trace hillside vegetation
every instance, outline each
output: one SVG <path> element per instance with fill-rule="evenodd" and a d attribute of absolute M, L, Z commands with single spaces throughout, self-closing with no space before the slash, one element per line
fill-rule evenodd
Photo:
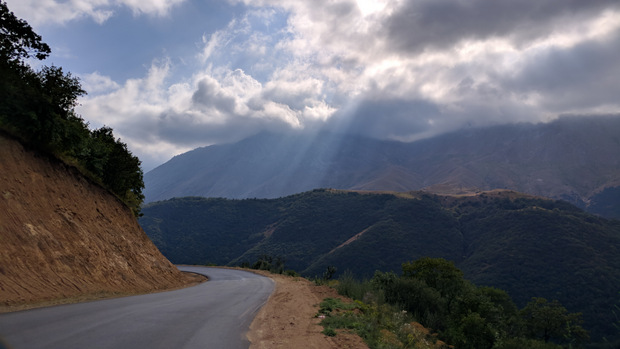
<path fill-rule="evenodd" d="M 144 186 L 140 160 L 131 154 L 126 144 L 115 138 L 112 129 L 106 126 L 95 130 L 90 130 L 87 123 L 75 112 L 78 97 L 87 93 L 82 88 L 78 79 L 58 66 L 45 66 L 38 71 L 33 70 L 27 63 L 28 59 L 42 60 L 48 57 L 51 51 L 39 35 L 34 32 L 28 23 L 15 17 L 4 2 L 0 2 L 0 35 L 0 96 L 0 130 L 17 138 L 29 147 L 38 151 L 50 154 L 79 169 L 82 173 L 106 188 L 117 196 L 137 214 L 144 197 L 142 190 Z"/>
<path fill-rule="evenodd" d="M 617 287 L 620 283 L 620 222 L 591 215 L 568 203 L 539 198 L 508 191 L 485 192 L 470 196 L 441 196 L 420 192 L 398 193 L 379 193 L 330 190 L 315 190 L 278 199 L 256 199 L 234 200 L 192 197 L 167 200 L 145 206 L 140 223 L 165 256 L 175 263 L 247 265 L 266 255 L 284 261 L 286 266 L 308 276 L 321 276 L 330 265 L 337 269 L 336 275 L 350 269 L 357 277 L 371 277 L 375 271 L 399 271 L 403 262 L 423 257 L 438 257 L 453 261 L 464 273 L 465 277 L 478 285 L 494 286 L 508 291 L 518 306 L 523 307 L 533 296 L 559 300 L 570 312 L 583 312 L 586 328 L 591 329 L 594 340 L 618 334 L 613 326 L 613 305 L 620 302 Z"/>
<path fill-rule="evenodd" d="M 450 262 L 443 259 L 425 257 L 414 261 L 403 263 L 401 276 L 391 272 L 384 273 L 377 271 L 371 280 L 360 282 L 345 273 L 336 283 L 339 293 L 356 299 L 355 305 L 337 304 L 329 300 L 324 301 L 327 315 L 323 323 L 327 331 L 334 328 L 351 328 L 366 340 L 371 348 L 426 348 L 428 341 L 420 339 L 417 322 L 436 331 L 436 336 L 460 349 L 505 349 L 522 348 L 559 349 L 563 346 L 571 348 L 582 348 L 589 340 L 588 333 L 581 326 L 581 313 L 570 313 L 558 302 L 535 297 L 520 311 L 505 291 L 491 287 L 473 285 L 463 277 L 463 273 Z M 333 308 L 358 309 L 358 313 L 347 312 L 333 313 Z"/>

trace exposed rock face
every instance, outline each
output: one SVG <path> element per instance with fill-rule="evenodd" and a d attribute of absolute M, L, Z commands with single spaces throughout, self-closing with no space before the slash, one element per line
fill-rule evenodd
<path fill-rule="evenodd" d="M 77 170 L 58 161 L 25 149 L 20 143 L 0 134 L 0 306 L 23 304 L 89 294 L 145 292 L 179 286 L 188 282 L 189 277 L 182 273 L 162 255 L 139 226 L 131 211 L 110 193 L 81 176 Z"/>

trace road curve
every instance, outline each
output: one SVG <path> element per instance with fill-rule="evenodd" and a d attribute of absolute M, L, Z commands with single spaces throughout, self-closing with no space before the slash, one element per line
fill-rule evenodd
<path fill-rule="evenodd" d="M 165 348 L 248 348 L 249 344 L 245 336 L 256 313 L 267 300 L 274 288 L 273 280 L 246 271 L 190 266 L 182 266 L 180 270 L 200 273 L 209 277 L 209 281 L 195 286 L 173 291 L 36 309 L 0 315 L 0 335 L 12 349 L 60 348 L 65 349 L 106 348 Z"/>

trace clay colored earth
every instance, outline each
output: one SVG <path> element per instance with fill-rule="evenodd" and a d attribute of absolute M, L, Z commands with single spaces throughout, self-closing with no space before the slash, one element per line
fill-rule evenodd
<path fill-rule="evenodd" d="M 276 285 L 275 289 L 268 301 L 260 310 L 251 325 L 248 337 L 251 343 L 250 349 L 301 348 L 368 348 L 361 338 L 356 334 L 340 330 L 335 337 L 329 337 L 321 333 L 323 327 L 319 325 L 320 319 L 316 317 L 319 309 L 319 303 L 326 297 L 341 298 L 334 289 L 326 286 L 318 286 L 306 279 L 257 271 L 256 272 L 269 277 L 275 281 Z"/>

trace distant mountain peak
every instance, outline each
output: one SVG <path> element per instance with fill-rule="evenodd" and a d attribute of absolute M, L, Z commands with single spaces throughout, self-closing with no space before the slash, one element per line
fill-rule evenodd
<path fill-rule="evenodd" d="M 148 202 L 183 196 L 196 196 L 238 198 L 275 198 L 318 188 L 407 191 L 424 189 L 436 193 L 455 194 L 495 189 L 509 189 L 531 194 L 569 201 L 586 209 L 593 197 L 611 188 L 620 187 L 620 116 L 600 117 L 563 117 L 549 123 L 504 125 L 460 131 L 410 143 L 372 139 L 357 135 L 336 134 L 325 132 L 310 134 L 280 134 L 263 132 L 233 144 L 204 147 L 179 155 L 145 175 L 145 195 Z M 603 206 L 610 202 L 607 198 Z"/>

